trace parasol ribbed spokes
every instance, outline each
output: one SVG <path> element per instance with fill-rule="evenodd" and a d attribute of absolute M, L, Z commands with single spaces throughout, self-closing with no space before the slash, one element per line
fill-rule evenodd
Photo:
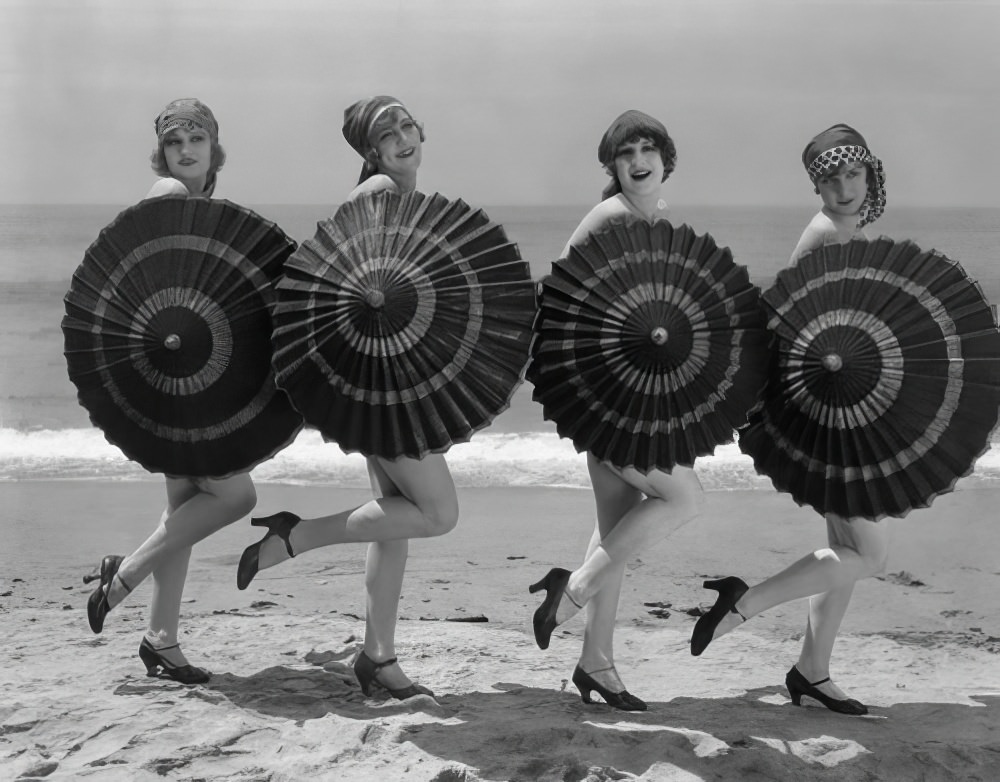
<path fill-rule="evenodd" d="M 545 417 L 555 421 L 560 435 L 571 438 L 576 448 L 620 467 L 633 467 L 643 472 L 692 464 L 697 456 L 711 453 L 717 444 L 728 441 L 757 400 L 766 375 L 767 341 L 758 295 L 744 268 L 735 266 L 728 250 L 720 250 L 709 236 L 698 236 L 687 226 L 674 227 L 667 222 L 612 222 L 553 264 L 552 273 L 542 281 L 542 296 L 529 379 L 535 384 L 534 398 L 542 403 Z"/>

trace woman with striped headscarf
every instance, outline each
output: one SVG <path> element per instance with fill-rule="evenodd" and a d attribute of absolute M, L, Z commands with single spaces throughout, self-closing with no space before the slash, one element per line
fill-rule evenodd
<path fill-rule="evenodd" d="M 362 691 L 368 696 L 374 683 L 399 700 L 422 694 L 434 696 L 426 687 L 413 683 L 398 664 L 395 648 L 395 628 L 410 538 L 436 537 L 452 530 L 458 522 L 458 501 L 455 487 L 443 453 L 430 453 L 419 459 L 370 457 L 366 460 L 374 489 L 381 495 L 364 505 L 319 518 L 302 519 L 286 510 L 252 522 L 269 529 L 263 539 L 244 550 L 237 573 L 237 586 L 244 590 L 259 571 L 313 549 L 334 544 L 368 542 L 365 576 L 366 596 L 366 630 L 363 648 L 353 666 Z M 347 198 L 384 190 L 405 194 L 415 189 L 424 138 L 423 129 L 401 102 L 390 96 L 376 96 L 355 102 L 344 113 L 343 136 L 364 160 L 358 184 Z"/>

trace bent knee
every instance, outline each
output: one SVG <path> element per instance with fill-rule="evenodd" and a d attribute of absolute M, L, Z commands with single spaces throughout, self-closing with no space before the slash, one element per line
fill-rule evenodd
<path fill-rule="evenodd" d="M 673 488 L 670 492 L 658 497 L 674 516 L 691 519 L 701 515 L 705 502 L 705 496 L 700 486 L 682 485 Z"/>
<path fill-rule="evenodd" d="M 888 568 L 889 554 L 888 547 L 878 551 L 864 552 L 861 556 L 865 569 L 865 577 L 871 577 L 885 575 Z"/>
<path fill-rule="evenodd" d="M 230 516 L 235 520 L 251 513 L 257 504 L 257 494 L 253 483 L 248 479 L 236 485 L 226 487 L 226 491 L 216 493 L 218 497 L 223 500 Z"/>
<path fill-rule="evenodd" d="M 428 537 L 443 535 L 451 531 L 457 526 L 459 514 L 457 498 L 449 498 L 448 500 L 437 502 L 428 508 L 420 508 L 427 523 Z"/>

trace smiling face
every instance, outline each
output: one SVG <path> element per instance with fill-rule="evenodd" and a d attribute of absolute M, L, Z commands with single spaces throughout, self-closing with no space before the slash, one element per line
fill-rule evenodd
<path fill-rule="evenodd" d="M 172 176 L 185 184 L 192 193 L 198 193 L 203 190 L 211 169 L 212 149 L 211 138 L 207 131 L 196 126 L 191 130 L 179 127 L 168 132 L 161 143 L 169 172 Z"/>
<path fill-rule="evenodd" d="M 626 197 L 631 201 L 659 194 L 664 172 L 664 167 L 661 151 L 652 139 L 643 137 L 634 141 L 622 143 L 616 150 L 614 160 L 614 172 Z"/>
<path fill-rule="evenodd" d="M 858 214 L 868 193 L 868 167 L 862 162 L 841 163 L 837 168 L 820 175 L 815 181 L 816 187 L 826 210 L 835 215 L 847 217 Z"/>
<path fill-rule="evenodd" d="M 369 134 L 369 141 L 377 157 L 376 161 L 378 172 L 388 176 L 398 183 L 414 180 L 422 158 L 422 145 L 420 128 L 410 115 L 402 108 L 393 108 L 384 112 L 374 123 Z"/>

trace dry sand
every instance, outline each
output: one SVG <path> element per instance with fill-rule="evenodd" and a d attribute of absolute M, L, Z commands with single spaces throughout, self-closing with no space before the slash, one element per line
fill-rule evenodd
<path fill-rule="evenodd" d="M 576 565 L 592 525 L 592 498 L 584 491 L 540 489 L 461 490 L 462 519 L 457 530 L 439 539 L 413 542 L 398 631 L 398 652 L 409 674 L 439 694 L 401 702 L 362 696 L 348 666 L 363 636 L 362 546 L 345 546 L 313 552 L 261 574 L 245 593 L 234 588 L 238 553 L 260 534 L 241 521 L 199 545 L 192 559 L 182 621 L 182 643 L 191 661 L 214 672 L 208 686 L 190 687 L 147 677 L 135 653 L 144 628 L 148 582 L 109 615 L 103 635 L 89 633 L 82 578 L 106 552 L 128 552 L 150 531 L 159 513 L 163 487 L 156 483 L 0 483 L 4 535 L 0 561 L 0 779 L 99 780 L 560 780 L 1000 780 L 1000 586 L 996 518 L 1000 490 L 961 490 L 897 523 L 888 576 L 859 583 L 834 656 L 835 681 L 872 709 L 861 719 L 789 704 L 783 677 L 797 656 L 806 603 L 800 600 L 765 613 L 716 643 L 699 659 L 689 656 L 688 641 L 697 610 L 713 600 L 700 586 L 704 576 L 738 574 L 753 584 L 824 542 L 822 520 L 784 496 L 766 491 L 709 493 L 703 517 L 642 555 L 627 571 L 616 644 L 618 665 L 630 690 L 650 702 L 648 713 L 627 713 L 581 702 L 569 679 L 580 647 L 581 621 L 576 618 L 557 631 L 547 652 L 536 649 L 529 622 L 538 600 L 526 588 L 552 565 Z M 364 491 L 259 485 L 259 515 L 286 508 L 311 516 L 365 500 Z"/>

